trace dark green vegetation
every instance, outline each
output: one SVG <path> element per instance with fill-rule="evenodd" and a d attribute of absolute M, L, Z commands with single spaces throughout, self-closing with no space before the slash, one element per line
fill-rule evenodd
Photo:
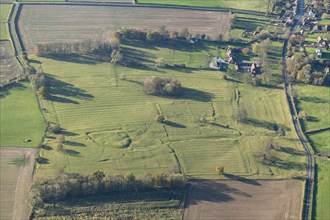
<path fill-rule="evenodd" d="M 40 143 L 43 135 L 44 129 L 44 124 L 42 116 L 38 106 L 36 98 L 30 88 L 28 83 L 15 83 L 15 84 L 2 88 L 0 94 L 0 113 L 1 111 L 0 124 L 1 128 L 0 147 L 9 146 L 37 147 Z"/>
<path fill-rule="evenodd" d="M 315 219 L 320 220 L 329 219 L 330 217 L 330 213 L 329 208 L 330 200 L 329 196 L 330 192 L 330 179 L 329 175 L 330 171 L 330 164 L 329 159 L 318 157 L 316 160 L 316 170 L 317 176 L 315 184 L 316 192 L 316 197 L 315 201 L 316 203 L 315 205 L 316 207 L 314 211 L 315 215 L 314 214 Z"/>

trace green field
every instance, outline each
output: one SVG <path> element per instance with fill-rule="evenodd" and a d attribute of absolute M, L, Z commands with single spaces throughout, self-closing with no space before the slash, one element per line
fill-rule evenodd
<path fill-rule="evenodd" d="M 309 85 L 299 85 L 294 88 L 297 90 L 297 106 L 300 111 L 305 111 L 309 118 L 306 122 L 303 123 L 304 131 L 308 132 L 320 129 L 328 128 L 330 119 L 330 111 L 329 107 L 330 103 L 330 87 L 325 87 Z"/>
<path fill-rule="evenodd" d="M 223 80 L 220 72 L 199 70 L 200 66 L 204 67 L 208 57 L 205 53 L 217 53 L 216 47 L 206 44 L 197 45 L 188 49 L 177 45 L 170 48 L 160 45 L 131 44 L 122 46 L 127 58 L 134 57 L 140 65 L 134 68 L 115 66 L 92 54 L 54 56 L 50 58 L 39 58 L 41 66 L 50 79 L 50 93 L 47 99 L 42 103 L 48 120 L 61 125 L 66 136 L 64 153 L 53 150 L 55 143 L 54 136 L 48 139 L 45 147 L 40 154 L 48 162 L 38 167 L 37 175 L 55 175 L 64 171 L 88 174 L 97 170 L 102 170 L 107 173 L 125 173 L 130 171 L 139 176 L 147 172 L 170 171 L 180 169 L 190 178 L 219 178 L 215 172 L 215 166 L 220 163 L 226 165 L 226 171 L 232 174 L 260 178 L 287 177 L 304 173 L 305 156 L 292 128 L 288 109 L 283 90 L 249 86 L 234 80 Z M 179 98 L 170 98 L 144 95 L 142 85 L 146 76 L 155 75 L 166 77 L 176 77 L 184 86 L 183 95 Z M 287 131 L 284 138 L 273 138 L 282 146 L 277 151 L 278 163 L 271 166 L 264 165 L 256 160 L 255 154 L 263 150 L 270 136 L 275 136 L 274 126 L 281 126 Z M 236 123 L 233 119 L 233 113 L 237 107 L 238 101 L 247 111 L 249 119 L 246 123 Z M 171 65 L 184 63 L 188 68 L 177 68 L 161 69 L 154 67 L 154 60 L 161 57 L 166 59 Z M 155 116 L 160 113 L 166 117 L 166 123 L 160 124 L 154 121 Z M 199 118 L 204 114 L 209 123 L 200 123 Z M 127 76 L 127 80 L 120 80 L 119 76 L 123 73 Z"/>
<path fill-rule="evenodd" d="M 0 108 L 1 112 L 0 123 L 1 128 L 0 145 L 1 147 L 5 146 L 28 147 L 37 147 L 40 143 L 44 130 L 44 124 L 42 116 L 38 107 L 36 99 L 32 91 L 29 87 L 29 83 L 17 83 L 10 86 L 3 88 L 0 93 Z M 24 142 L 25 139 L 30 139 L 32 142 Z"/>
<path fill-rule="evenodd" d="M 230 8 L 247 10 L 258 11 L 262 12 L 266 11 L 266 5 L 264 1 L 258 0 L 243 0 L 245 1 L 233 0 L 228 1 L 226 0 L 138 0 L 138 3 L 142 3 L 163 4 L 179 5 L 190 6 L 196 6 L 211 7 L 215 7 Z"/>
<path fill-rule="evenodd" d="M 9 38 L 7 28 L 7 17 L 9 13 L 11 8 L 11 4 L 0 4 L 0 40 L 8 40 Z"/>
<path fill-rule="evenodd" d="M 325 220 L 330 218 L 330 212 L 329 208 L 330 204 L 330 196 L 329 198 L 330 190 L 330 179 L 329 175 L 330 171 L 330 161 L 324 158 L 317 158 L 316 162 L 317 166 L 316 172 L 317 171 L 318 180 L 316 185 L 317 189 L 316 194 L 316 212 L 315 219 L 318 220 Z"/>
<path fill-rule="evenodd" d="M 309 134 L 307 135 L 309 140 L 313 143 L 312 144 L 318 153 L 319 152 L 330 152 L 330 132 L 329 130 L 314 134 Z"/>

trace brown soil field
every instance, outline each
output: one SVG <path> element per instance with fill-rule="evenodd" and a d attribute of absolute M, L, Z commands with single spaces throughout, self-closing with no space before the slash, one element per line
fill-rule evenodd
<path fill-rule="evenodd" d="M 16 59 L 13 55 L 13 50 L 10 41 L 0 41 L 0 85 L 4 83 L 9 80 L 13 79 L 19 75 L 20 71 L 17 61 L 14 59 Z"/>
<path fill-rule="evenodd" d="M 77 2 L 75 1 L 84 2 L 103 2 L 118 3 L 130 3 L 131 5 L 132 1 L 133 0 L 68 0 L 68 2 Z"/>
<path fill-rule="evenodd" d="M 0 148 L 0 186 L 1 190 L 0 209 L 0 220 L 15 219 L 28 219 L 31 211 L 31 208 L 28 202 L 28 191 L 31 185 L 35 159 L 36 149 L 18 148 Z"/>
<path fill-rule="evenodd" d="M 220 34 L 227 36 L 230 23 L 230 15 L 226 12 L 218 12 L 189 10 L 175 9 L 128 7 L 108 6 L 81 6 L 49 5 L 24 5 L 20 14 L 18 25 L 26 50 L 33 51 L 35 44 L 50 42 L 66 42 L 79 41 L 88 39 L 95 40 L 100 40 L 103 33 L 109 31 L 122 27 L 131 27 L 145 29 L 156 29 L 165 24 L 168 30 L 180 31 L 184 28 L 188 28 L 191 34 L 204 33 L 215 39 Z"/>
<path fill-rule="evenodd" d="M 224 180 L 222 181 L 195 181 L 191 183 L 186 201 L 184 216 L 185 220 L 198 219 L 203 220 L 212 219 L 235 220 L 243 220 L 247 219 L 256 220 L 271 220 L 269 219 L 277 220 L 292 219 L 296 220 L 301 218 L 301 208 L 304 182 L 299 180 L 247 180 L 243 181 L 231 180 Z"/>

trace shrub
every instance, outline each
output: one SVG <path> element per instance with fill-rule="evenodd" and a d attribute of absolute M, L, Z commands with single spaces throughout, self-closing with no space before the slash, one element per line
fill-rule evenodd
<path fill-rule="evenodd" d="M 62 150 L 64 149 L 62 144 L 61 143 L 57 143 L 55 146 L 56 151 L 60 152 L 64 151 Z"/>
<path fill-rule="evenodd" d="M 165 117 L 162 115 L 158 115 L 155 117 L 155 121 L 158 122 L 163 123 L 165 121 Z"/>
<path fill-rule="evenodd" d="M 242 52 L 244 55 L 248 55 L 250 53 L 250 49 L 248 48 L 244 48 L 243 47 Z"/>
<path fill-rule="evenodd" d="M 49 124 L 48 129 L 46 129 L 50 132 L 55 133 L 59 133 L 61 131 L 61 127 L 57 124 Z"/>
<path fill-rule="evenodd" d="M 181 83 L 177 80 L 173 78 L 164 78 L 164 79 L 154 76 L 150 76 L 145 79 L 144 84 L 144 92 L 149 95 L 162 95 L 177 96 L 181 94 L 182 90 Z"/>
<path fill-rule="evenodd" d="M 224 167 L 220 165 L 216 166 L 216 173 L 220 175 L 223 175 L 224 173 Z"/>

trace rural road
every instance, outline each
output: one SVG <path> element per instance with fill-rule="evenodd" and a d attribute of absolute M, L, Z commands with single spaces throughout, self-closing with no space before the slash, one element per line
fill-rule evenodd
<path fill-rule="evenodd" d="M 312 159 L 312 154 L 305 139 L 304 138 L 303 132 L 298 125 L 298 120 L 299 120 L 295 114 L 294 108 L 294 104 L 291 98 L 289 97 L 288 92 L 290 82 L 289 82 L 286 70 L 286 58 L 287 42 L 285 42 L 283 48 L 283 73 L 285 81 L 285 89 L 293 122 L 294 123 L 294 127 L 298 137 L 306 152 L 308 160 L 307 176 L 305 193 L 304 200 L 302 218 L 303 220 L 307 220 L 309 218 L 310 206 L 310 202 L 312 193 L 312 166 L 313 168 Z M 297 21 L 294 27 L 293 28 L 292 34 L 296 33 L 297 29 L 300 25 L 303 18 L 304 12 L 304 0 L 299 0 L 298 5 L 297 13 L 296 17 Z"/>

